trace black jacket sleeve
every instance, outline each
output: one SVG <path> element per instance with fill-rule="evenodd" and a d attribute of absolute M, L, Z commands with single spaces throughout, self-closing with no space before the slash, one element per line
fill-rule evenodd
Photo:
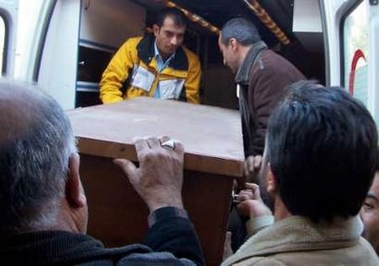
<path fill-rule="evenodd" d="M 144 244 L 150 247 L 154 252 L 162 252 L 164 251 L 172 253 L 177 259 L 187 259 L 193 262 L 197 265 L 205 265 L 204 257 L 197 234 L 196 233 L 193 225 L 188 218 L 178 215 L 173 207 L 164 207 L 155 211 L 155 222 L 149 229 L 144 240 Z"/>

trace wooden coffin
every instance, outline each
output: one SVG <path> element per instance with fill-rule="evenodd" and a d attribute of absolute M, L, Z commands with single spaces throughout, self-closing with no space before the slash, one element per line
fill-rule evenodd
<path fill-rule="evenodd" d="M 141 242 L 146 231 L 148 210 L 143 201 L 133 189 L 119 168 L 112 163 L 112 159 L 122 157 L 137 162 L 136 154 L 132 140 L 136 136 L 154 136 L 167 135 L 183 142 L 185 149 L 183 194 L 184 204 L 197 231 L 206 257 L 207 265 L 219 265 L 222 259 L 223 247 L 231 201 L 231 195 L 233 180 L 242 176 L 243 158 L 243 147 L 239 111 L 202 105 L 140 97 L 115 104 L 99 105 L 67 111 L 75 135 L 78 139 L 78 145 L 81 158 L 81 177 L 86 191 L 89 207 L 89 218 L 88 233 L 101 240 L 108 246 L 115 246 L 138 242 Z"/>

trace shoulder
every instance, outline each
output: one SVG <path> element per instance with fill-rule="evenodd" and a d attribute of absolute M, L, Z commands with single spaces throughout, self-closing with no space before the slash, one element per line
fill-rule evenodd
<path fill-rule="evenodd" d="M 267 49 L 268 50 L 263 51 L 254 63 L 251 69 L 251 75 L 257 79 L 261 80 L 265 80 L 270 83 L 275 83 L 279 82 L 279 84 L 286 85 L 306 78 L 292 63 L 282 56 L 271 50 Z"/>
<path fill-rule="evenodd" d="M 180 47 L 182 48 L 185 54 L 189 60 L 190 61 L 198 63 L 200 62 L 198 55 L 191 51 L 191 50 L 184 46 Z"/>
<path fill-rule="evenodd" d="M 121 48 L 127 49 L 128 48 L 134 47 L 135 48 L 140 42 L 143 38 L 142 36 L 136 36 L 138 37 L 133 37 L 129 38 L 122 44 Z"/>
<path fill-rule="evenodd" d="M 138 265 L 176 265 L 191 266 L 195 266 L 197 265 L 193 262 L 187 259 L 183 258 L 181 259 L 177 258 L 172 254 L 168 252 L 150 252 L 148 253 L 134 253 L 124 257 L 118 261 L 117 266 Z"/>
<path fill-rule="evenodd" d="M 285 264 L 279 260 L 273 258 L 267 257 L 252 257 L 247 259 L 231 265 L 236 266 L 284 266 L 287 264 Z"/>
<path fill-rule="evenodd" d="M 257 61 L 257 62 L 262 68 L 262 64 L 265 69 L 273 69 L 281 71 L 288 71 L 289 69 L 294 70 L 296 70 L 300 75 L 300 71 L 288 60 L 284 57 L 278 53 L 274 52 L 273 50 L 267 49 L 260 54 L 260 55 Z"/>

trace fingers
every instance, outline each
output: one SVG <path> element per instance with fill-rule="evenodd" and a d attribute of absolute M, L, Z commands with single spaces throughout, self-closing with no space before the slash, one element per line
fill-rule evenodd
<path fill-rule="evenodd" d="M 260 155 L 256 155 L 255 157 L 254 155 L 253 166 L 253 171 L 255 170 L 259 170 L 261 166 L 262 160 L 262 156 Z"/>
<path fill-rule="evenodd" d="M 175 141 L 175 146 L 174 150 L 180 157 L 183 162 L 184 154 L 184 147 L 183 143 L 177 140 L 173 140 Z"/>
<path fill-rule="evenodd" d="M 254 182 L 259 183 L 259 172 L 261 167 L 262 161 L 262 157 L 261 155 L 258 155 L 254 156 L 248 156 L 245 161 L 244 168 L 244 172 L 245 180 L 249 182 Z"/>
<path fill-rule="evenodd" d="M 130 160 L 120 159 L 115 159 L 114 162 L 121 167 L 128 177 L 135 190 L 145 202 L 151 211 L 164 206 L 172 206 L 183 207 L 181 193 L 183 178 L 183 170 L 184 148 L 182 143 L 178 140 L 174 140 L 167 136 L 153 137 L 135 138 L 134 142 L 139 164 L 138 169 Z M 170 141 L 166 148 L 161 146 L 165 141 Z"/>
<path fill-rule="evenodd" d="M 163 135 L 165 136 L 159 136 L 160 143 L 161 145 L 166 142 L 170 141 L 174 142 L 173 143 L 172 147 L 173 146 L 172 150 L 173 150 L 179 154 L 184 153 L 184 147 L 181 141 L 174 139 L 172 139 L 168 136 Z"/>
<path fill-rule="evenodd" d="M 153 148 L 156 148 L 160 146 L 160 140 L 156 137 L 135 137 L 133 140 L 134 144 L 136 148 L 137 153 L 139 152 Z"/>
<path fill-rule="evenodd" d="M 251 199 L 254 199 L 254 195 L 253 191 L 249 190 L 241 190 L 237 196 L 237 201 L 240 202 Z"/>
<path fill-rule="evenodd" d="M 245 183 L 246 188 L 250 190 L 251 191 L 253 195 L 252 199 L 254 199 L 262 201 L 262 199 L 260 195 L 260 192 L 259 185 L 258 185 L 254 183 Z"/>
<path fill-rule="evenodd" d="M 159 139 L 155 137 L 151 137 L 147 138 L 147 141 L 149 148 L 153 149 L 156 148 L 161 147 L 161 143 Z"/>
<path fill-rule="evenodd" d="M 255 199 L 263 202 L 263 201 L 260 195 L 260 190 L 258 186 L 257 186 L 256 190 L 254 192 Z"/>
<path fill-rule="evenodd" d="M 142 153 L 143 155 L 145 150 L 146 152 L 149 148 L 149 146 L 146 138 L 137 137 L 133 139 L 137 155 L 138 161 L 141 161 L 142 157 L 141 159 Z"/>
<path fill-rule="evenodd" d="M 165 135 L 157 137 L 160 139 L 161 144 L 165 142 L 170 140 L 171 138 L 168 136 Z"/>
<path fill-rule="evenodd" d="M 262 157 L 261 155 L 257 155 L 255 156 L 249 156 L 246 158 L 245 165 L 245 169 L 246 169 L 248 173 L 252 173 L 256 172 L 260 169 L 262 161 Z"/>
<path fill-rule="evenodd" d="M 173 142 L 173 146 L 172 150 L 174 150 L 178 153 L 180 154 L 180 153 L 184 152 L 184 147 L 181 141 L 174 139 L 172 139 L 168 136 L 162 136 L 160 137 L 137 137 L 133 139 L 134 144 L 137 152 L 137 154 L 147 150 L 150 149 L 154 149 L 160 147 L 162 147 L 162 144 L 166 142 L 171 141 Z"/>
<path fill-rule="evenodd" d="M 136 175 L 137 168 L 136 167 L 132 162 L 126 159 L 117 158 L 119 159 L 114 159 L 113 162 L 120 167 L 127 176 L 131 183 L 135 183 Z"/>
<path fill-rule="evenodd" d="M 252 156 L 248 156 L 245 161 L 244 164 L 244 174 L 246 177 L 250 175 L 250 167 L 251 169 L 250 165 L 254 165 L 253 164 L 254 157 Z"/>
<path fill-rule="evenodd" d="M 257 184 L 253 183 L 246 182 L 245 185 L 246 188 L 254 191 L 254 193 L 257 189 L 259 192 L 259 186 Z"/>
<path fill-rule="evenodd" d="M 180 161 L 183 162 L 184 158 L 184 146 L 182 142 L 178 140 L 174 139 L 169 138 L 171 137 L 165 136 L 159 137 L 161 145 L 163 147 L 163 145 L 161 144 L 165 143 L 169 142 L 170 143 L 169 147 L 164 147 L 164 149 L 168 151 L 169 152 L 173 151 L 178 154 L 175 156 L 179 156 Z"/>
<path fill-rule="evenodd" d="M 255 200 L 260 199 L 259 187 L 257 184 L 253 183 L 245 183 L 245 187 L 247 188 L 241 190 L 239 193 L 237 197 L 237 201 L 241 202 L 247 200 L 251 199 Z"/>

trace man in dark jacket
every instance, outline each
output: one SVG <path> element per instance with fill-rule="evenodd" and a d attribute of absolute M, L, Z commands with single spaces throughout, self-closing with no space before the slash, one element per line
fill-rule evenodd
<path fill-rule="evenodd" d="M 284 94 L 285 89 L 288 85 L 305 78 L 296 67 L 284 58 L 268 48 L 266 44 L 262 41 L 257 29 L 253 24 L 242 18 L 236 18 L 230 20 L 224 25 L 220 34 L 218 44 L 223 56 L 224 64 L 228 66 L 235 75 L 235 81 L 238 85 L 239 105 L 241 116 L 245 162 L 245 179 L 239 184 L 239 188 L 242 189 L 245 182 L 259 182 L 256 178 L 261 162 L 263 152 L 268 118 L 271 112 Z M 233 209 L 230 217 L 229 228 L 232 232 L 232 246 L 234 250 L 239 246 L 245 236 L 244 225 L 240 220 Z"/>
<path fill-rule="evenodd" d="M 262 41 L 257 29 L 253 24 L 242 18 L 236 18 L 229 21 L 223 26 L 219 39 L 219 47 L 223 55 L 224 61 L 235 75 L 235 81 L 239 86 L 239 107 L 241 112 L 244 150 L 246 161 L 246 173 L 247 177 L 253 175 L 255 169 L 254 165 L 259 165 L 264 146 L 264 142 L 267 125 L 267 120 L 271 112 L 283 95 L 285 89 L 288 85 L 305 78 L 296 67 L 284 58 L 268 48 L 266 44 Z"/>
<path fill-rule="evenodd" d="M 378 137 L 375 121 L 369 112 L 361 102 L 355 99 L 342 87 L 322 87 L 317 83 L 306 81 L 300 81 L 291 86 L 285 98 L 273 111 L 269 119 L 262 166 L 259 177 L 261 181 L 260 194 L 266 204 L 274 206 L 274 223 L 251 236 L 238 250 L 235 254 L 223 261 L 222 266 L 238 265 L 243 266 L 251 265 L 270 266 L 276 265 L 287 266 L 343 265 L 348 266 L 362 265 L 369 266 L 379 266 L 379 260 L 371 245 L 361 236 L 363 225 L 358 214 L 374 176 L 377 157 L 376 149 Z"/>
<path fill-rule="evenodd" d="M 105 248 L 102 243 L 86 235 L 88 213 L 86 198 L 79 174 L 79 156 L 76 151 L 75 140 L 68 118 L 55 100 L 37 89 L 7 81 L 0 81 L 0 214 L 0 256 L 11 265 L 200 265 L 204 265 L 204 260 L 197 236 L 182 204 L 181 191 L 183 179 L 183 167 L 184 149 L 182 143 L 172 141 L 166 136 L 159 139 L 154 137 L 137 139 L 135 145 L 140 167 L 125 159 L 116 159 L 115 163 L 124 171 L 137 192 L 146 203 L 150 211 L 148 219 L 149 229 L 142 244 L 137 244 L 116 248 Z M 165 168 L 160 169 L 163 161 Z"/>

